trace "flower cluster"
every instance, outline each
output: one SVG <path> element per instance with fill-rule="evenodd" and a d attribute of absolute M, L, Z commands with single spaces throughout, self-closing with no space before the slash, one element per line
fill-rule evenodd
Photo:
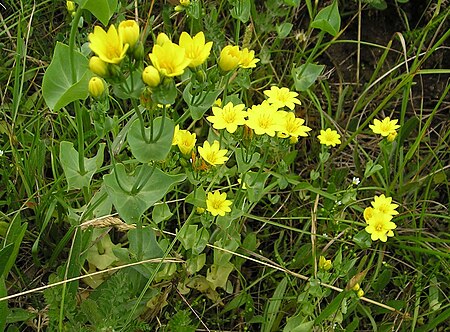
<path fill-rule="evenodd" d="M 234 105 L 231 101 L 223 107 L 216 106 L 212 107 L 213 115 L 207 117 L 207 120 L 213 124 L 213 128 L 220 130 L 225 129 L 230 133 L 236 132 L 237 128 L 244 125 L 253 130 L 256 135 L 267 135 L 273 137 L 278 133 L 277 137 L 284 138 L 291 138 L 295 143 L 299 136 L 306 137 L 311 129 L 303 124 L 306 120 L 296 117 L 294 113 L 281 110 L 281 108 L 286 107 L 293 111 L 295 104 L 300 104 L 300 101 L 296 98 L 298 94 L 296 92 L 292 92 L 287 88 L 272 87 L 271 89 L 263 92 L 269 98 L 260 104 L 254 105 L 249 109 L 245 111 L 245 104 Z"/>
<path fill-rule="evenodd" d="M 382 195 L 374 197 L 374 201 L 371 202 L 372 207 L 367 207 L 364 211 L 364 218 L 368 226 L 364 229 L 371 235 L 371 239 L 375 241 L 379 239 L 383 242 L 387 242 L 387 237 L 391 237 L 395 235 L 392 230 L 397 227 L 395 223 L 391 221 L 394 215 L 397 215 L 398 213 L 396 209 L 398 205 L 392 203 L 392 197 L 386 197 L 383 193 Z"/>

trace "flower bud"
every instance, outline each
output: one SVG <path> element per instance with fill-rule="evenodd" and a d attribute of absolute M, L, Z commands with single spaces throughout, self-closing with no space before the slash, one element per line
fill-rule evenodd
<path fill-rule="evenodd" d="M 125 20 L 120 23 L 118 29 L 119 35 L 122 40 L 123 44 L 129 44 L 129 49 L 130 49 L 135 45 L 139 38 L 139 27 L 136 21 L 132 20 Z"/>
<path fill-rule="evenodd" d="M 143 42 L 138 41 L 135 46 L 134 48 L 133 55 L 134 59 L 141 61 L 144 57 L 145 56 L 144 51 L 144 47 L 142 43 Z"/>
<path fill-rule="evenodd" d="M 180 0 L 180 5 L 185 6 L 189 6 L 190 4 L 190 0 Z"/>
<path fill-rule="evenodd" d="M 389 142 L 393 142 L 395 139 L 397 135 L 397 132 L 395 131 L 391 132 L 387 137 L 387 141 Z"/>
<path fill-rule="evenodd" d="M 107 77 L 108 75 L 108 64 L 96 56 L 94 56 L 90 58 L 89 63 L 89 67 L 92 72 L 97 75 L 101 77 Z"/>
<path fill-rule="evenodd" d="M 88 90 L 91 96 L 97 99 L 104 93 L 106 86 L 105 88 L 105 83 L 102 78 L 94 76 L 90 79 L 88 87 Z"/>
<path fill-rule="evenodd" d="M 365 293 L 363 289 L 359 289 L 357 292 L 357 296 L 361 298 L 362 297 L 363 297 Z"/>
<path fill-rule="evenodd" d="M 142 74 L 142 79 L 144 83 L 151 87 L 155 87 L 159 85 L 161 81 L 160 75 L 158 70 L 155 67 L 151 66 L 147 66 L 144 70 Z"/>
<path fill-rule="evenodd" d="M 66 1 L 66 7 L 69 13 L 71 13 L 75 11 L 75 3 L 72 1 Z"/>
<path fill-rule="evenodd" d="M 360 289 L 360 284 L 358 283 L 356 283 L 353 287 L 352 289 L 355 291 L 359 291 Z"/>
<path fill-rule="evenodd" d="M 240 51 L 238 46 L 234 46 L 228 45 L 222 49 L 220 56 L 219 62 L 218 64 L 221 70 L 226 71 L 230 71 L 235 69 L 240 64 L 241 58 L 241 51 Z"/>

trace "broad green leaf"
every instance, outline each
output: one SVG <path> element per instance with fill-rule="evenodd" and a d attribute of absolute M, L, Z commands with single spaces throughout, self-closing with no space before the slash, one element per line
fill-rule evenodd
<path fill-rule="evenodd" d="M 232 17 L 239 20 L 243 23 L 245 24 L 249 20 L 250 16 L 251 4 L 250 0 L 234 0 L 230 2 L 233 4 L 233 8 L 231 9 L 231 13 Z"/>
<path fill-rule="evenodd" d="M 284 0 L 284 3 L 290 6 L 291 6 L 295 7 L 300 5 L 301 0 Z"/>
<path fill-rule="evenodd" d="M 227 262 L 222 265 L 213 264 L 207 272 L 206 280 L 210 283 L 212 287 L 210 287 L 214 290 L 218 287 L 225 289 L 229 274 L 232 272 L 233 268 L 233 264 L 229 262 Z"/>
<path fill-rule="evenodd" d="M 87 254 L 86 258 L 89 263 L 95 266 L 98 270 L 103 270 L 111 266 L 114 262 L 118 261 L 118 259 L 113 252 L 113 248 L 119 247 L 119 245 L 114 245 L 111 240 L 109 234 L 103 234 L 104 230 L 97 228 L 92 231 L 92 240 L 95 244 L 91 245 L 87 250 Z"/>
<path fill-rule="evenodd" d="M 153 120 L 153 141 L 147 143 L 142 135 L 140 120 L 135 120 L 130 129 L 127 135 L 127 139 L 133 156 L 141 163 L 148 163 L 152 161 L 161 161 L 165 159 L 171 149 L 175 125 L 171 119 L 159 117 Z M 147 140 L 150 140 L 151 128 L 145 128 L 145 135 Z M 161 136 L 157 136 L 161 130 Z"/>
<path fill-rule="evenodd" d="M 167 203 L 161 203 L 163 204 L 158 204 L 154 206 L 152 213 L 152 219 L 156 224 L 161 222 L 170 218 L 173 214 L 170 210 L 170 209 Z"/>
<path fill-rule="evenodd" d="M 245 182 L 247 187 L 248 198 L 250 202 L 255 203 L 259 201 L 263 197 L 265 184 L 270 174 L 268 173 L 246 172 Z"/>
<path fill-rule="evenodd" d="M 293 27 L 293 24 L 286 22 L 283 23 L 276 26 L 276 27 L 278 38 L 283 39 L 287 37 L 291 31 Z"/>
<path fill-rule="evenodd" d="M 75 0 L 76 3 L 80 5 L 80 7 L 89 11 L 98 19 L 99 19 L 102 24 L 106 26 L 117 8 L 118 0 Z"/>
<path fill-rule="evenodd" d="M 0 319 L 0 331 L 4 331 L 4 330 L 6 326 L 6 319 L 3 318 L 9 316 L 10 311 L 8 307 L 8 301 L 1 301 L 0 304 L 0 317 L 2 317 L 2 319 Z M 0 274 L 0 298 L 2 298 L 8 295 L 5 282 L 5 278 Z"/>
<path fill-rule="evenodd" d="M 85 56 L 74 50 L 74 58 L 76 74 L 76 81 L 72 82 L 72 71 L 68 64 L 69 54 L 69 46 L 58 42 L 56 46 L 52 60 L 44 75 L 42 88 L 45 101 L 50 109 L 56 111 L 76 100 L 83 100 L 87 98 L 88 94 L 88 84 L 92 74 L 88 69 L 88 60 Z"/>
<path fill-rule="evenodd" d="M 326 7 L 319 11 L 319 12 L 316 16 L 311 24 L 311 28 L 316 28 L 328 33 L 333 36 L 333 37 L 337 35 L 340 29 L 341 19 L 339 13 L 337 0 L 335 0 L 332 4 Z"/>
<path fill-rule="evenodd" d="M 85 173 L 82 175 L 79 167 L 78 153 L 71 142 L 64 141 L 60 143 L 60 160 L 68 185 L 68 190 L 75 189 L 80 189 L 84 187 L 88 187 L 94 173 L 103 165 L 104 152 L 105 144 L 100 144 L 99 149 L 96 156 L 91 158 L 84 158 Z"/>
<path fill-rule="evenodd" d="M 189 108 L 193 120 L 197 120 L 201 119 L 206 111 L 211 108 L 215 101 L 222 91 L 223 90 L 202 91 L 197 94 L 193 95 L 191 92 L 192 84 L 188 83 L 185 88 L 183 92 L 183 99 L 187 104 Z"/>
<path fill-rule="evenodd" d="M 178 237 L 185 250 L 187 250 L 191 249 L 194 244 L 195 239 L 198 227 L 198 225 L 188 225 L 186 228 L 186 226 L 182 228 L 178 235 Z"/>
<path fill-rule="evenodd" d="M 137 175 L 127 175 L 124 164 L 117 164 L 114 170 L 109 174 L 104 176 L 104 180 L 108 194 L 119 214 L 128 224 L 136 223 L 145 211 L 159 200 L 163 198 L 171 186 L 184 180 L 186 175 L 168 175 L 157 168 L 155 168 L 150 178 L 142 187 L 138 193 L 132 195 L 131 191 L 137 179 Z M 141 165 L 136 170 L 135 174 L 139 174 Z"/>
<path fill-rule="evenodd" d="M 132 229 L 128 231 L 128 237 L 130 244 L 130 251 L 133 255 L 138 256 L 139 252 L 138 253 L 139 248 L 138 243 L 141 237 L 142 243 L 142 258 L 147 259 L 158 258 L 163 257 L 164 253 L 158 243 L 156 239 L 155 232 L 149 227 L 145 227 L 140 230 Z"/>
<path fill-rule="evenodd" d="M 317 78 L 322 72 L 325 67 L 324 65 L 318 65 L 310 63 L 307 63 L 292 69 L 292 74 L 294 81 L 295 89 L 298 91 L 305 91 L 315 82 Z"/>
<path fill-rule="evenodd" d="M 187 196 L 185 202 L 195 206 L 196 207 L 206 208 L 206 194 L 205 190 L 201 187 L 195 187 L 193 191 Z"/>

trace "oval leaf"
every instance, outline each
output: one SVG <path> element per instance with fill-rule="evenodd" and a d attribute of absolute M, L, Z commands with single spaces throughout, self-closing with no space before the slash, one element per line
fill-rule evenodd
<path fill-rule="evenodd" d="M 332 3 L 332 4 L 320 10 L 311 25 L 312 28 L 316 28 L 328 33 L 333 36 L 336 36 L 340 29 L 341 19 L 339 13 L 337 0 Z"/>

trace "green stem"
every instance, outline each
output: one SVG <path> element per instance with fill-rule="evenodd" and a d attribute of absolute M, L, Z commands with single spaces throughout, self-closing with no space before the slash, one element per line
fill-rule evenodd
<path fill-rule="evenodd" d="M 75 101 L 74 104 L 75 109 L 76 119 L 78 137 L 78 158 L 80 174 L 82 175 L 86 174 L 84 162 L 84 134 L 82 110 L 80 107 L 79 101 Z M 78 25 L 80 18 L 81 20 L 82 9 L 79 8 L 76 12 L 72 22 L 69 41 L 69 65 L 71 72 L 71 76 L 72 82 L 74 85 L 77 81 L 76 69 L 74 55 L 75 57 L 75 37 L 77 33 Z"/>
<path fill-rule="evenodd" d="M 143 140 L 144 138 L 145 143 L 149 144 L 150 142 L 151 141 L 147 138 L 145 130 L 145 123 L 142 114 L 137 105 L 134 99 L 131 99 L 133 107 L 134 110 L 139 120 L 141 129 L 141 133 Z"/>
<path fill-rule="evenodd" d="M 164 105 L 163 108 L 161 124 L 159 129 L 158 133 L 154 139 L 153 136 L 153 130 L 150 138 L 150 142 L 155 142 L 159 140 L 162 135 L 165 123 L 166 115 L 166 105 Z M 153 122 L 152 120 L 151 127 L 152 129 L 153 127 Z"/>

